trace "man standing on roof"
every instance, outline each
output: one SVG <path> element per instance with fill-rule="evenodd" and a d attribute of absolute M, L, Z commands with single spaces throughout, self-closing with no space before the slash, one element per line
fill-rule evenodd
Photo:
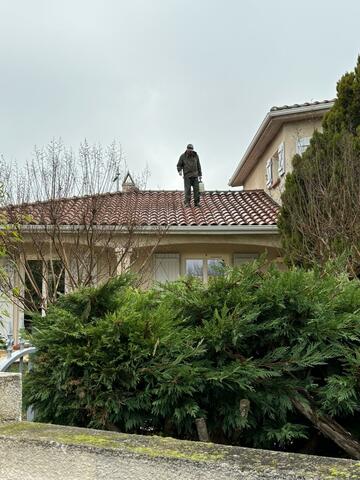
<path fill-rule="evenodd" d="M 200 161 L 198 155 L 194 150 L 193 144 L 188 144 L 186 150 L 180 157 L 177 165 L 177 169 L 180 176 L 183 175 L 184 179 L 184 190 L 185 196 L 184 203 L 186 207 L 190 206 L 191 192 L 191 187 L 193 187 L 194 201 L 195 207 L 200 207 L 200 201 L 199 182 L 202 176 Z"/>

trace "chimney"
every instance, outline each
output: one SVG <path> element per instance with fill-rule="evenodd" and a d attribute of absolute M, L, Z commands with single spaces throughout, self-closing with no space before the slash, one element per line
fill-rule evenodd
<path fill-rule="evenodd" d="M 139 189 L 136 185 L 129 171 L 128 171 L 123 181 L 122 186 L 122 192 L 126 192 L 139 191 Z"/>

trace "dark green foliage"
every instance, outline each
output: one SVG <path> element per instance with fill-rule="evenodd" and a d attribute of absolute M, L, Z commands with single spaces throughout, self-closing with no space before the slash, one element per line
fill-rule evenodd
<path fill-rule="evenodd" d="M 196 439 L 195 418 L 205 416 L 212 441 L 270 448 L 300 449 L 315 433 L 311 425 L 294 410 L 291 399 L 296 398 L 305 403 L 309 401 L 320 411 L 334 416 L 348 428 L 359 423 L 360 319 L 360 286 L 357 280 L 298 269 L 283 272 L 255 263 L 239 269 L 227 270 L 223 276 L 215 277 L 207 287 L 192 279 L 187 279 L 145 292 L 134 289 L 129 278 L 118 278 L 97 289 L 87 289 L 64 297 L 50 309 L 46 318 L 36 317 L 32 341 L 37 348 L 33 370 L 25 382 L 26 403 L 34 405 L 38 420 L 75 425 L 99 427 L 131 432 L 154 433 Z M 251 402 L 248 413 L 239 407 L 243 399 Z"/>
<path fill-rule="evenodd" d="M 194 409 L 191 392 L 201 390 L 201 365 L 197 366 L 191 363 L 204 350 L 195 344 L 187 331 L 177 327 L 176 321 L 163 315 L 156 292 L 140 292 L 130 286 L 130 279 L 120 277 L 97 289 L 86 289 L 64 297 L 51 309 L 46 317 L 35 318 L 33 341 L 38 349 L 35 367 L 26 387 L 29 402 L 36 406 L 38 419 L 74 425 L 85 425 L 108 428 L 118 425 L 126 431 L 143 428 L 160 429 L 159 417 L 167 415 L 169 409 L 175 409 L 175 422 L 177 403 L 181 402 L 181 408 Z M 187 424 L 179 417 L 179 431 Z M 168 385 L 165 396 L 163 383 Z M 186 390 L 183 384 L 186 376 Z"/>
<path fill-rule="evenodd" d="M 359 214 L 360 192 L 360 56 L 355 70 L 342 76 L 337 86 L 337 98 L 333 107 L 324 119 L 322 132 L 315 132 L 309 147 L 302 156 L 296 155 L 293 159 L 293 172 L 287 175 L 278 226 L 282 235 L 283 246 L 288 263 L 305 266 L 324 265 L 327 261 L 342 257 L 348 265 L 353 275 L 357 275 L 360 270 L 360 218 Z"/>
<path fill-rule="evenodd" d="M 334 134 L 343 131 L 347 131 L 355 135 L 360 125 L 360 57 L 359 55 L 354 71 L 345 73 L 339 81 L 337 85 L 337 98 L 334 107 L 327 115 L 324 120 L 323 125 L 325 130 Z"/>

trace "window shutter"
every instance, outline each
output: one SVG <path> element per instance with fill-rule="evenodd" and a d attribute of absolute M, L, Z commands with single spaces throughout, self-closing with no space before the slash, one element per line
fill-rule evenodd
<path fill-rule="evenodd" d="M 233 257 L 233 265 L 236 266 L 240 266 L 242 265 L 250 262 L 257 259 L 258 258 L 258 254 L 254 253 L 235 253 Z"/>
<path fill-rule="evenodd" d="M 267 187 L 271 187 L 272 183 L 273 183 L 272 172 L 272 159 L 269 159 L 266 164 L 266 183 Z"/>
<path fill-rule="evenodd" d="M 285 171 L 285 152 L 284 143 L 281 143 L 278 148 L 278 172 L 280 176 L 284 175 Z"/>
<path fill-rule="evenodd" d="M 172 254 L 154 254 L 154 280 L 161 283 L 174 281 L 178 279 L 180 275 L 180 255 L 171 253 Z"/>
<path fill-rule="evenodd" d="M 298 138 L 296 142 L 296 153 L 300 155 L 302 155 L 306 149 L 307 149 L 310 144 L 310 137 L 301 137 L 303 138 Z"/>

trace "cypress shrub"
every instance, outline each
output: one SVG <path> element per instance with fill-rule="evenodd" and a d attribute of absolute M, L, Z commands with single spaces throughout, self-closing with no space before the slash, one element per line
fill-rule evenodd
<path fill-rule="evenodd" d="M 130 277 L 120 277 L 98 288 L 89 288 L 64 296 L 49 311 L 46 317 L 36 317 L 31 341 L 37 348 L 32 372 L 25 379 L 25 396 L 27 404 L 34 406 L 37 420 L 72 425 L 95 427 L 138 433 L 152 433 L 196 440 L 195 418 L 206 418 L 211 441 L 267 448 L 300 450 L 306 448 L 315 453 L 329 453 L 314 446 L 319 436 L 314 426 L 296 407 L 296 402 L 309 406 L 319 415 L 327 415 L 355 434 L 359 419 L 360 392 L 359 387 L 360 355 L 360 294 L 359 281 L 327 272 L 307 271 L 297 268 L 282 272 L 255 262 L 238 269 L 227 269 L 206 286 L 193 279 L 185 279 L 144 292 L 136 289 Z M 320 443 L 328 449 L 328 443 L 323 439 Z M 330 453 L 337 454 L 337 449 L 330 449 Z"/>

